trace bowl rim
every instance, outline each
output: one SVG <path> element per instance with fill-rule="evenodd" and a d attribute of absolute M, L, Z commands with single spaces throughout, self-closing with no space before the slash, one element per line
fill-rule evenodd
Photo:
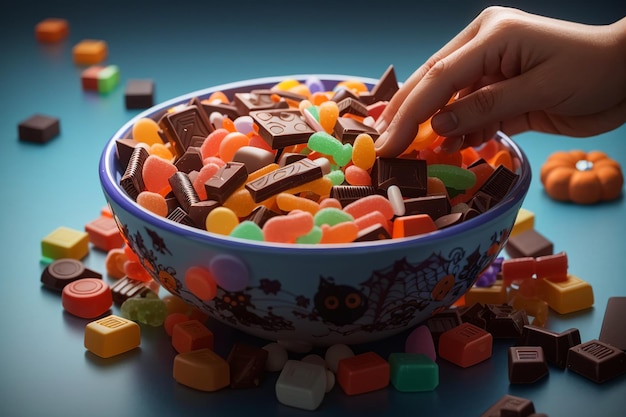
<path fill-rule="evenodd" d="M 349 79 L 363 82 L 373 86 L 378 80 L 373 78 L 336 74 L 292 74 L 288 75 L 255 78 L 217 85 L 192 91 L 159 103 L 139 113 L 130 119 L 111 136 L 101 154 L 99 164 L 99 179 L 105 195 L 130 214 L 155 227 L 176 235 L 221 246 L 225 249 L 238 250 L 250 250 L 266 252 L 279 252 L 284 255 L 292 254 L 321 253 L 335 254 L 339 251 L 346 254 L 351 252 L 398 250 L 411 248 L 418 244 L 425 245 L 451 239 L 473 229 L 481 227 L 499 217 L 524 200 L 530 186 L 532 175 L 530 163 L 524 151 L 505 133 L 498 131 L 494 136 L 514 153 L 520 161 L 520 176 L 505 198 L 492 207 L 488 212 L 446 228 L 421 235 L 402 238 L 340 244 L 312 244 L 263 242 L 221 235 L 178 223 L 144 210 L 122 189 L 116 177 L 117 169 L 116 140 L 127 137 L 136 121 L 142 118 L 154 116 L 170 108 L 187 102 L 195 97 L 203 98 L 216 91 L 250 88 L 256 85 L 275 84 L 286 79 L 296 79 L 301 81 L 314 77 L 334 83 Z"/>

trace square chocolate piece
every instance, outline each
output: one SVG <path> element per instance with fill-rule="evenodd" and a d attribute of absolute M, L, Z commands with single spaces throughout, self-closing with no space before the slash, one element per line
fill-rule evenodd
<path fill-rule="evenodd" d="M 311 135 L 316 132 L 306 123 L 299 110 L 280 110 L 263 110 L 250 112 L 250 115 L 259 127 L 259 134 L 269 145 L 273 149 L 280 149 L 292 145 L 306 143 Z"/>
<path fill-rule="evenodd" d="M 369 134 L 375 141 L 380 135 L 377 130 L 355 119 L 347 117 L 339 117 L 336 122 L 334 128 L 335 136 L 344 144 L 348 143 L 353 144 L 357 136 L 363 133 Z"/>
<path fill-rule="evenodd" d="M 60 126 L 59 119 L 57 118 L 40 114 L 36 114 L 19 123 L 18 128 L 18 135 L 20 140 L 23 141 L 39 143 L 45 143 L 60 134 Z"/>
<path fill-rule="evenodd" d="M 622 296 L 623 297 L 611 297 L 608 299 L 607 306 L 605 310 L 599 338 L 600 341 L 607 343 L 620 349 L 626 352 L 626 297 Z"/>
<path fill-rule="evenodd" d="M 208 121 L 208 118 L 202 109 L 194 105 L 189 105 L 182 109 L 171 113 L 167 113 L 162 117 L 158 123 L 168 141 L 174 145 L 176 154 L 179 156 L 183 155 L 190 146 L 195 146 L 200 147 L 208 135 L 211 131 Z"/>
<path fill-rule="evenodd" d="M 428 178 L 426 160 L 410 159 L 386 158 L 378 157 L 375 162 L 371 170 L 372 185 L 379 190 L 385 190 L 391 185 L 397 185 L 400 189 L 404 198 L 413 198 L 426 196 L 427 192 L 427 182 Z"/>
<path fill-rule="evenodd" d="M 127 81 L 125 92 L 125 105 L 127 109 L 145 109 L 153 106 L 154 102 L 154 82 L 151 80 L 131 79 Z"/>
<path fill-rule="evenodd" d="M 598 340 L 592 340 L 570 348 L 567 357 L 567 368 L 597 383 L 602 383 L 614 378 L 626 372 L 626 353 L 622 350 Z"/>
<path fill-rule="evenodd" d="M 543 348 L 539 346 L 515 346 L 509 348 L 508 355 L 508 373 L 510 384 L 528 384 L 536 382 L 548 375 L 549 371 L 543 352 Z"/>
<path fill-rule="evenodd" d="M 506 253 L 513 258 L 528 257 L 539 257 L 553 254 L 553 243 L 546 238 L 534 229 L 530 229 L 510 237 L 505 246 Z"/>

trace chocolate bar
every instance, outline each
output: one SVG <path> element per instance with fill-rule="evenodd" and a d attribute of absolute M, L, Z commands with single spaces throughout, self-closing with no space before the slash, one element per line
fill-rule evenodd
<path fill-rule="evenodd" d="M 211 178 L 205 182 L 204 186 L 207 193 L 207 199 L 211 200 L 212 199 L 217 201 L 222 204 L 231 194 L 244 184 L 248 176 L 247 170 L 244 163 L 238 162 L 228 162 L 220 168 Z"/>
<path fill-rule="evenodd" d="M 194 105 L 189 105 L 184 108 L 173 112 L 164 114 L 161 118 L 158 123 L 168 141 L 173 144 L 177 155 L 183 155 L 186 150 L 191 146 L 201 146 L 208 135 L 212 130 L 209 124 L 204 110 Z"/>
<path fill-rule="evenodd" d="M 363 133 L 368 133 L 375 141 L 380 135 L 377 130 L 355 119 L 346 117 L 339 117 L 334 127 L 334 135 L 344 144 L 348 143 L 353 144 L 357 136 Z"/>
<path fill-rule="evenodd" d="M 254 201 L 258 203 L 272 196 L 300 185 L 310 182 L 323 176 L 322 168 L 309 159 L 303 159 L 266 174 L 252 181 L 245 184 L 245 188 L 250 192 Z"/>
<path fill-rule="evenodd" d="M 129 162 L 121 179 L 120 180 L 120 185 L 129 196 L 135 201 L 140 192 L 144 191 L 145 187 L 143 179 L 142 169 L 145 162 L 149 155 L 148 151 L 143 147 L 139 146 L 135 147 L 130 157 Z"/>
<path fill-rule="evenodd" d="M 427 165 L 425 160 L 413 159 L 402 159 L 377 157 L 375 162 L 371 170 L 372 185 L 376 188 L 385 190 L 390 185 L 396 185 L 401 189 L 403 197 L 408 198 L 422 197 L 427 195 Z"/>
<path fill-rule="evenodd" d="M 570 348 L 567 357 L 567 368 L 597 383 L 603 383 L 620 375 L 626 373 L 626 353 L 620 349 L 599 340 L 594 339 Z"/>
<path fill-rule="evenodd" d="M 508 374 L 510 383 L 515 384 L 528 384 L 536 382 L 548 375 L 549 371 L 548 366 L 543 353 L 543 348 L 539 346 L 514 346 L 509 348 L 508 355 Z"/>
<path fill-rule="evenodd" d="M 189 212 L 190 206 L 200 201 L 191 181 L 186 173 L 178 171 L 169 177 L 168 181 L 172 189 L 172 193 L 173 193 L 180 206 L 185 212 Z"/>
<path fill-rule="evenodd" d="M 306 123 L 299 110 L 263 110 L 259 111 L 251 111 L 250 115 L 259 127 L 259 134 L 268 144 L 273 149 L 280 149 L 292 145 L 306 143 L 308 139 L 315 131 Z"/>

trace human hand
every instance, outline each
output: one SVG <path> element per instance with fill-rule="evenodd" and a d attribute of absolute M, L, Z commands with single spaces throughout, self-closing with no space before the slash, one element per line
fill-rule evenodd
<path fill-rule="evenodd" d="M 626 122 L 626 17 L 610 25 L 594 26 L 560 20 L 531 14 L 515 9 L 500 7 L 489 7 L 410 76 L 390 101 L 374 126 L 382 133 L 376 143 L 379 156 L 391 157 L 400 155 L 413 141 L 419 125 L 432 117 L 431 124 L 437 134 L 446 137 L 441 146 L 445 150 L 452 151 L 468 146 L 476 146 L 493 137 L 498 129 L 509 135 L 531 130 L 577 137 L 591 136 L 614 129 Z"/>

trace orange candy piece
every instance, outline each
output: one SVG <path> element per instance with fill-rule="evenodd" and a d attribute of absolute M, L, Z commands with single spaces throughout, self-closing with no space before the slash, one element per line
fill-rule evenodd
<path fill-rule="evenodd" d="M 188 268 L 185 274 L 185 283 L 191 292 L 202 301 L 207 301 L 213 299 L 217 292 L 217 285 L 215 280 L 209 270 L 198 266 Z"/>
<path fill-rule="evenodd" d="M 415 215 L 404 216 L 396 218 L 393 222 L 392 238 L 397 238 L 413 236 L 432 232 L 438 229 L 431 217 L 427 214 L 417 214 Z"/>
<path fill-rule="evenodd" d="M 265 222 L 263 229 L 264 238 L 266 242 L 289 243 L 294 243 L 298 237 L 305 235 L 310 232 L 314 225 L 314 219 L 312 214 L 301 210 L 295 210 L 284 216 L 276 216 L 269 219 Z"/>
<path fill-rule="evenodd" d="M 361 354 L 356 355 L 339 360 L 337 370 L 337 381 L 343 390 L 348 395 L 355 395 L 382 389 L 388 386 L 390 379 L 390 364 L 380 356 L 374 352 L 366 352 Z"/>
<path fill-rule="evenodd" d="M 178 354 L 174 359 L 173 372 L 174 379 L 181 384 L 201 391 L 212 392 L 226 387 L 230 385 L 230 369 L 228 363 L 222 358 L 210 349 L 205 348 Z"/>
<path fill-rule="evenodd" d="M 72 51 L 74 63 L 80 65 L 91 65 L 100 63 L 106 59 L 108 52 L 108 47 L 106 41 L 98 40 L 86 39 L 75 45 Z"/>
<path fill-rule="evenodd" d="M 146 159 L 143 166 L 142 173 L 146 190 L 158 193 L 164 195 L 172 189 L 169 183 L 169 178 L 178 171 L 177 167 L 171 162 L 155 155 L 149 155 Z"/>
<path fill-rule="evenodd" d="M 62 304 L 65 310 L 78 317 L 85 318 L 95 318 L 102 315 L 110 309 L 113 303 L 112 294 L 111 290 L 108 284 L 101 279 L 93 278 L 83 278 L 65 285 L 62 292 Z"/>
<path fill-rule="evenodd" d="M 168 208 L 167 203 L 164 196 L 158 193 L 153 192 L 149 191 L 144 191 L 139 193 L 136 200 L 137 204 L 149 211 L 159 216 L 166 217 L 168 213 Z"/>
<path fill-rule="evenodd" d="M 482 328 L 466 322 L 451 329 L 446 331 L 440 335 L 438 346 L 438 353 L 440 357 L 464 368 L 477 364 L 491 357 L 492 353 L 493 338 L 491 334 Z"/>
<path fill-rule="evenodd" d="M 47 18 L 40 22 L 35 27 L 35 37 L 39 42 L 52 43 L 60 41 L 68 37 L 69 31 L 69 25 L 67 20 L 59 18 Z"/>
<path fill-rule="evenodd" d="M 172 344 L 175 350 L 179 353 L 183 353 L 205 348 L 213 349 L 214 342 L 214 338 L 213 334 L 203 323 L 198 320 L 191 320 L 180 322 L 174 325 L 172 331 Z"/>

